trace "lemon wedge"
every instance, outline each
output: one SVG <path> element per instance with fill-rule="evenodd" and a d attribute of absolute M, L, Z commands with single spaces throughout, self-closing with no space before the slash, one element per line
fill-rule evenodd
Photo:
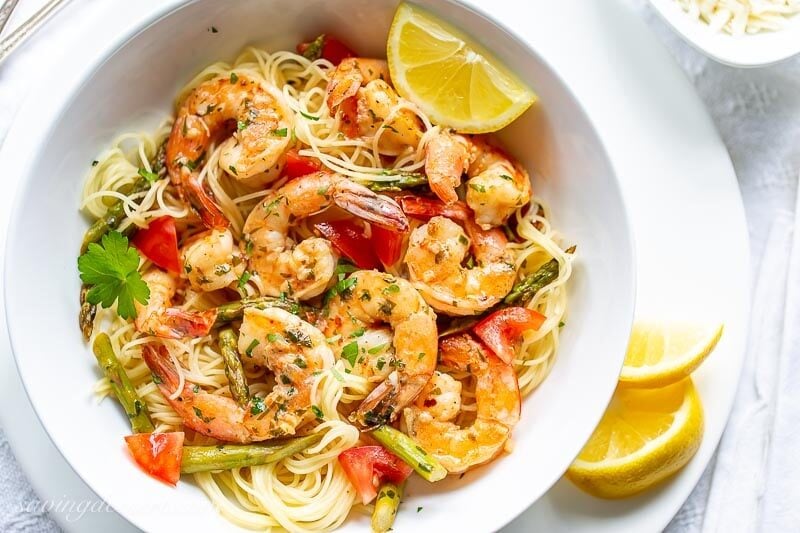
<path fill-rule="evenodd" d="M 482 48 L 456 29 L 415 5 L 402 3 L 397 9 L 390 29 L 387 44 L 387 56 L 393 85 L 402 96 L 418 105 L 435 123 L 466 133 L 485 133 L 499 130 L 521 115 L 536 99 L 534 93 L 503 65 Z"/>
<path fill-rule="evenodd" d="M 640 387 L 659 387 L 674 383 L 690 375 L 711 353 L 720 339 L 723 331 L 722 324 L 709 325 L 686 323 L 636 323 L 633 328 L 623 368 L 620 377 L 620 382 L 623 386 Z"/>
<path fill-rule="evenodd" d="M 592 436 L 566 474 L 571 481 L 590 494 L 603 498 L 623 498 L 645 490 L 670 476 L 686 465 L 699 448 L 703 433 L 703 409 L 690 377 L 660 389 L 640 389 L 618 388 L 602 420 Z"/>

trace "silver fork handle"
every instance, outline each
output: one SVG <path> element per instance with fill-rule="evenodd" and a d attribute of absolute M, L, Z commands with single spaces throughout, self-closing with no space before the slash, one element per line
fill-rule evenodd
<path fill-rule="evenodd" d="M 13 32 L 0 42 L 0 64 L 21 44 L 37 30 L 55 11 L 69 0 L 51 0 Z"/>
<path fill-rule="evenodd" d="M 7 0 L 0 9 L 0 31 L 1 33 L 16 6 L 19 0 Z"/>

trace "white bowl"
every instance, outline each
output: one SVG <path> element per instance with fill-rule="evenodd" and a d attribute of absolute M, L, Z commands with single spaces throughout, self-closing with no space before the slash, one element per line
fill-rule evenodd
<path fill-rule="evenodd" d="M 129 424 L 113 400 L 97 405 L 91 390 L 100 373 L 77 327 L 79 281 L 75 258 L 87 223 L 77 212 L 81 188 L 92 160 L 115 134 L 138 127 L 151 129 L 169 112 L 176 91 L 202 67 L 216 60 L 232 58 L 245 44 L 256 43 L 274 49 L 292 49 L 295 43 L 324 31 L 339 33 L 363 55 L 383 55 L 386 34 L 397 0 L 244 0 L 224 2 L 197 0 L 169 13 L 160 13 L 145 27 L 133 28 L 91 65 L 79 83 L 59 85 L 61 104 L 48 123 L 24 123 L 17 132 L 35 139 L 38 148 L 24 155 L 27 161 L 10 227 L 6 255 L 6 312 L 15 359 L 29 397 L 41 421 L 61 453 L 87 484 L 125 518 L 146 531 L 236 529 L 217 514 L 201 491 L 188 480 L 173 489 L 146 476 L 126 456 L 122 437 L 130 432 Z M 555 225 L 579 247 L 574 276 L 569 285 L 570 307 L 557 362 L 545 384 L 524 401 L 523 418 L 514 433 L 515 452 L 464 476 L 433 485 L 414 480 L 394 528 L 399 531 L 492 531 L 500 528 L 542 495 L 562 474 L 588 438 L 611 397 L 624 356 L 633 313 L 635 280 L 631 233 L 615 174 L 598 136 L 580 106 L 549 65 L 515 37 L 481 13 L 448 0 L 428 0 L 424 5 L 477 37 L 536 90 L 541 101 L 500 135 L 508 148 L 535 174 L 534 190 L 552 205 Z M 367 531 L 367 517 L 353 515 L 344 528 L 350 531 Z M 220 33 L 207 31 L 213 24 Z"/>
<path fill-rule="evenodd" d="M 722 63 L 736 67 L 756 67 L 769 65 L 792 57 L 800 53 L 800 14 L 787 20 L 786 27 L 778 31 L 733 36 L 727 33 L 713 30 L 705 23 L 689 16 L 675 0 L 649 0 L 657 12 L 672 26 L 674 30 L 693 46 L 710 57 Z"/>

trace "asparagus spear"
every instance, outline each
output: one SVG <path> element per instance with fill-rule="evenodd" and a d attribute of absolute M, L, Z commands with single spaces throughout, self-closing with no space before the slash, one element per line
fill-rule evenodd
<path fill-rule="evenodd" d="M 515 284 L 511 291 L 505 298 L 503 302 L 508 305 L 514 305 L 518 303 L 525 303 L 534 297 L 536 293 L 551 283 L 558 277 L 559 269 L 558 263 L 554 258 L 543 265 L 535 272 L 527 276 L 522 280 Z M 573 253 L 577 247 L 573 246 L 566 250 L 566 253 Z"/>
<path fill-rule="evenodd" d="M 438 461 L 423 449 L 410 437 L 391 426 L 383 425 L 372 431 L 371 435 L 386 448 L 408 464 L 422 477 L 431 482 L 435 482 L 445 478 L 448 472 Z"/>
<path fill-rule="evenodd" d="M 89 244 L 97 242 L 109 231 L 117 228 L 121 222 L 124 216 L 124 203 L 120 200 L 115 200 L 108 208 L 105 215 L 94 222 L 86 232 L 81 247 L 81 254 L 85 253 Z M 166 176 L 166 167 L 165 163 L 166 153 L 166 140 L 159 149 L 152 163 L 153 172 L 160 177 Z M 133 184 L 126 187 L 121 187 L 120 192 L 124 194 L 134 194 L 149 189 L 151 185 L 151 181 L 144 176 L 140 176 Z"/>
<path fill-rule="evenodd" d="M 248 404 L 250 399 L 250 395 L 244 372 L 237 347 L 237 338 L 232 329 L 228 328 L 221 331 L 219 337 L 219 343 L 225 366 L 225 373 L 229 381 L 229 387 L 233 398 L 239 406 L 245 408 Z"/>
<path fill-rule="evenodd" d="M 302 306 L 293 300 L 283 298 L 266 296 L 266 297 L 247 298 L 222 305 L 217 308 L 217 315 L 214 326 L 218 326 L 227 324 L 235 320 L 241 319 L 246 308 L 252 308 L 263 309 L 271 307 L 277 307 L 307 319 L 314 316 L 312 309 L 306 306 Z"/>
<path fill-rule="evenodd" d="M 145 403 L 141 399 L 115 354 L 109 336 L 102 332 L 95 339 L 93 346 L 93 351 L 99 365 L 110 382 L 112 390 L 128 416 L 134 433 L 141 433 L 152 432 L 154 428 Z"/>
<path fill-rule="evenodd" d="M 404 488 L 404 484 L 397 484 L 385 482 L 381 486 L 376 500 L 371 522 L 373 533 L 385 533 L 391 530 L 397 513 Z"/>
<path fill-rule="evenodd" d="M 370 181 L 363 184 L 374 192 L 396 192 L 428 184 L 427 177 L 420 173 L 404 172 L 399 172 L 394 180 L 382 181 Z"/>
<path fill-rule="evenodd" d="M 319 432 L 305 436 L 289 439 L 272 441 L 268 444 L 234 445 L 199 446 L 184 446 L 181 465 L 181 472 L 185 474 L 222 470 L 261 465 L 272 463 L 282 460 L 306 449 L 317 443 L 323 437 Z"/>

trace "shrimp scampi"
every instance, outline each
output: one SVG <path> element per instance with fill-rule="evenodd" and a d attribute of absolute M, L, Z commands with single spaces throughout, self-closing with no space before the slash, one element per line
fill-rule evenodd
<path fill-rule="evenodd" d="M 411 233 L 405 260 L 409 270 L 410 278 L 428 303 L 438 311 L 452 315 L 467 315 L 478 314 L 498 303 L 512 288 L 517 276 L 514 266 L 513 253 L 507 245 L 507 238 L 500 229 L 483 230 L 473 221 L 468 218 L 464 221 L 466 232 L 458 223 L 444 216 L 435 216 Z M 463 263 L 471 250 L 474 256 L 475 265 L 471 268 Z"/>
<path fill-rule="evenodd" d="M 441 340 L 439 356 L 441 366 L 457 371 L 470 373 L 476 382 L 475 390 L 476 416 L 472 423 L 462 428 L 454 422 L 459 412 L 457 397 L 460 393 L 460 383 L 449 377 L 439 376 L 436 383 L 426 388 L 413 405 L 406 408 L 403 414 L 409 433 L 424 449 L 438 460 L 451 473 L 458 473 L 492 460 L 502 451 L 520 417 L 521 401 L 517 377 L 512 366 L 503 362 L 468 334 L 461 334 Z"/>
<path fill-rule="evenodd" d="M 167 339 L 179 339 L 187 337 L 201 337 L 207 334 L 213 325 L 217 315 L 216 310 L 196 311 L 188 311 L 173 306 L 173 299 L 179 288 L 179 279 L 173 275 L 154 267 L 142 274 L 143 281 L 147 284 L 149 291 L 148 303 L 144 305 L 136 301 L 135 305 L 137 315 L 134 323 L 137 331 Z"/>
<path fill-rule="evenodd" d="M 267 294 L 274 296 L 286 293 L 297 299 L 306 299 L 322 294 L 333 276 L 339 255 L 328 240 L 318 237 L 311 237 L 296 243 L 288 234 L 290 227 L 298 220 L 336 206 L 368 222 L 399 232 L 407 231 L 408 220 L 398 205 L 388 197 L 379 195 L 360 185 L 340 175 L 325 171 L 320 171 L 291 181 L 284 186 L 271 192 L 250 214 L 245 223 L 245 250 L 249 251 L 249 269 L 257 273 L 265 283 Z"/>
<path fill-rule="evenodd" d="M 445 204 L 452 204 L 458 200 L 456 189 L 461 183 L 463 173 L 467 175 L 466 203 L 475 212 L 475 220 L 484 230 L 504 224 L 514 212 L 529 203 L 532 193 L 528 173 L 517 163 L 501 150 L 491 144 L 482 136 L 469 136 L 440 132 L 427 143 L 425 167 L 431 189 Z"/>
<path fill-rule="evenodd" d="M 178 396 L 180 377 L 166 347 L 146 345 L 143 351 L 143 358 L 153 374 L 159 378 L 159 388 L 169 403 L 186 425 L 199 433 L 222 441 L 243 443 L 256 442 L 294 434 L 299 426 L 310 417 L 310 390 L 314 373 L 330 367 L 333 362 L 333 355 L 320 331 L 292 314 L 280 309 L 246 309 L 239 339 L 239 352 L 252 355 L 252 361 L 263 364 L 274 373 L 276 384 L 270 393 L 263 399 L 254 396 L 246 407 L 241 407 L 230 397 L 204 392 L 186 380 Z M 251 359 L 245 356 L 245 361 L 249 363 Z"/>
<path fill-rule="evenodd" d="M 392 369 L 388 376 L 365 398 L 352 417 L 363 426 L 372 427 L 393 421 L 404 407 L 413 401 L 431 377 L 435 369 L 437 329 L 435 313 L 408 281 L 385 273 L 363 270 L 353 273 L 347 280 L 348 288 L 329 302 L 328 318 L 324 319 L 323 329 L 327 336 L 380 324 L 387 324 L 392 328 L 394 356 L 386 364 Z"/>
<path fill-rule="evenodd" d="M 219 77 L 202 83 L 193 89 L 180 105 L 166 148 L 167 167 L 170 178 L 177 185 L 186 199 L 199 213 L 204 224 L 210 228 L 224 228 L 228 226 L 228 220 L 200 181 L 200 162 L 214 142 L 227 136 L 221 147 L 220 166 L 234 178 L 265 183 L 279 177 L 285 154 L 291 140 L 288 134 L 293 124 L 292 114 L 278 89 L 266 82 L 244 74 L 238 75 L 234 72 L 228 77 Z"/>

